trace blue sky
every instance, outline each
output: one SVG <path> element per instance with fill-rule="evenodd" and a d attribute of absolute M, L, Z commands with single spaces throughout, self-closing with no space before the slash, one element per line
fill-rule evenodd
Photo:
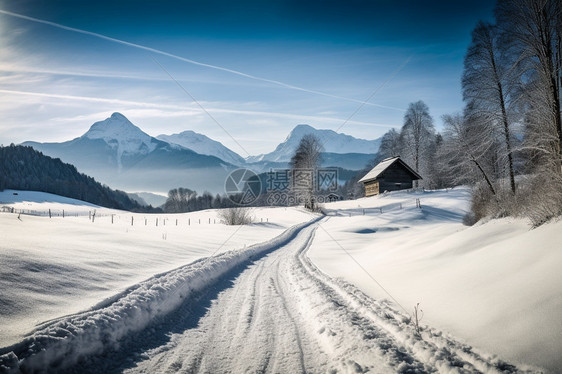
<path fill-rule="evenodd" d="M 270 151 L 299 123 L 340 131 L 360 138 L 373 139 L 402 124 L 405 110 L 410 102 L 424 100 L 427 104 L 439 130 L 442 115 L 462 110 L 460 83 L 464 55 L 470 40 L 470 32 L 479 19 L 492 20 L 494 2 L 489 1 L 192 1 L 74 1 L 0 0 L 0 145 L 28 141 L 64 141 L 82 135 L 93 122 L 104 119 L 114 112 L 121 112 L 150 135 L 169 134 L 190 129 L 218 140 L 244 157 Z"/>

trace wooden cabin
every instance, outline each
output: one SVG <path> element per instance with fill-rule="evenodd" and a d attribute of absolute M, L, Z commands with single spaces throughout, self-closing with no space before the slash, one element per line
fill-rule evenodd
<path fill-rule="evenodd" d="M 422 177 L 402 160 L 398 157 L 394 157 L 383 160 L 378 164 L 362 178 L 358 181 L 364 184 L 366 197 L 370 196 L 377 195 L 386 191 L 393 191 L 407 189 L 411 189 L 413 186 L 413 181 L 422 179 Z"/>

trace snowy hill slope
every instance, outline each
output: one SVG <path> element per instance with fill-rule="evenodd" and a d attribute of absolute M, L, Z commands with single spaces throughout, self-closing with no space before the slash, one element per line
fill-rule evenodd
<path fill-rule="evenodd" d="M 562 325 L 558 322 L 562 305 L 562 273 L 560 269 L 562 262 L 562 222 L 553 222 L 532 230 L 527 222 L 515 219 L 503 219 L 468 227 L 462 225 L 462 218 L 468 209 L 469 193 L 468 189 L 457 188 L 453 190 L 411 194 L 402 192 L 392 193 L 388 195 L 326 204 L 332 215 L 319 231 L 309 253 L 311 260 L 330 276 L 343 278 L 374 298 L 391 298 L 373 281 L 372 276 L 410 313 L 418 301 L 425 314 L 423 323 L 446 330 L 463 339 L 469 344 L 515 362 L 522 362 L 544 367 L 555 373 L 562 372 Z M 416 208 L 416 198 L 421 200 L 422 209 Z"/>
<path fill-rule="evenodd" d="M 90 210 L 93 208 L 103 209 L 102 208 L 94 204 L 79 200 L 43 192 L 33 191 L 23 191 L 6 189 L 6 190 L 0 192 L 0 204 L 8 207 L 12 207 L 16 209 L 30 209 L 47 210 L 51 208 L 56 209 L 61 209 L 64 207 L 86 211 Z"/>
<path fill-rule="evenodd" d="M 194 151 L 200 154 L 214 156 L 234 165 L 242 165 L 246 162 L 242 157 L 219 142 L 211 139 L 204 135 L 188 130 L 177 134 L 167 135 L 163 134 L 157 136 L 157 139 L 167 142 L 171 144 L 176 144 Z"/>
<path fill-rule="evenodd" d="M 11 371 L 35 372 L 47 369 L 56 371 L 70 367 L 91 355 L 102 353 L 104 349 L 117 348 L 124 338 L 145 328 L 157 318 L 165 316 L 179 307 L 186 298 L 191 298 L 193 293 L 200 292 L 223 276 L 238 265 L 246 263 L 253 257 L 258 256 L 292 239 L 297 231 L 309 223 L 304 223 L 291 228 L 269 242 L 238 250 L 221 253 L 155 276 L 131 287 L 121 293 L 95 306 L 89 311 L 47 322 L 38 328 L 38 333 L 30 335 L 21 342 L 6 349 L 0 349 L 0 369 L 7 368 Z M 19 359 L 14 359 L 16 353 Z"/>
<path fill-rule="evenodd" d="M 289 134 L 284 142 L 280 143 L 273 152 L 257 156 L 253 156 L 246 159 L 247 162 L 271 161 L 276 162 L 288 162 L 294 153 L 300 141 L 304 135 L 311 134 L 316 135 L 324 145 L 324 152 L 341 154 L 352 153 L 368 154 L 373 155 L 378 151 L 380 144 L 380 139 L 370 140 L 360 139 L 341 133 L 337 133 L 333 130 L 317 129 L 305 124 L 299 124 Z"/>
<path fill-rule="evenodd" d="M 113 280 L 114 275 L 130 272 L 138 276 L 149 267 L 154 275 L 141 280 L 98 302 L 88 310 L 54 318 L 39 324 L 35 331 L 16 343 L 0 349 L 0 371 L 12 372 L 58 371 L 68 369 L 74 372 L 147 372 L 177 371 L 181 368 L 194 368 L 202 372 L 254 372 L 269 367 L 274 372 L 449 372 L 478 373 L 523 373 L 535 372 L 524 365 L 516 366 L 466 345 L 434 328 L 425 326 L 419 337 L 407 313 L 402 313 L 385 300 L 373 300 L 346 282 L 324 275 L 306 256 L 325 220 L 321 215 L 314 218 L 295 209 L 280 208 L 263 211 L 285 219 L 276 224 L 262 225 L 269 237 L 275 232 L 283 231 L 274 238 L 252 246 L 225 252 L 222 244 L 207 257 L 183 265 L 165 237 L 179 234 L 169 225 L 162 238 L 164 247 L 154 253 L 154 242 L 149 240 L 150 234 L 135 239 L 144 244 L 131 253 L 123 236 L 118 237 L 102 214 L 95 222 L 77 219 L 51 219 L 26 216 L 20 221 L 11 214 L 0 214 L 1 223 L 17 233 L 17 227 L 38 230 L 42 225 L 58 243 L 62 237 L 56 226 L 64 226 L 65 237 L 86 239 L 92 228 L 105 226 L 105 230 L 96 234 L 98 249 L 94 257 L 84 247 L 90 241 L 74 242 L 73 256 L 28 242 L 25 248 L 33 248 L 34 257 L 28 256 L 22 247 L 5 253 L 0 245 L 0 260 L 9 264 L 0 278 L 4 291 L 2 305 L 15 307 L 7 318 L 14 320 L 25 304 L 9 298 L 19 296 L 35 304 L 34 312 L 41 312 L 40 304 L 55 303 L 65 298 L 75 307 L 75 292 L 91 297 Z M 126 234 L 155 233 L 146 226 L 129 226 L 128 222 L 116 226 L 120 232 L 127 226 Z M 307 221 L 282 230 L 290 215 L 294 219 Z M 105 251 L 105 245 L 113 242 L 117 245 L 109 256 Z M 170 269 L 158 274 L 157 259 Z M 252 225 L 250 235 L 254 240 L 260 225 Z M 125 250 L 127 259 L 120 259 L 117 253 Z M 200 231 L 204 226 L 197 226 L 187 231 Z M 234 236 L 242 228 L 232 228 Z M 173 259 L 166 262 L 167 251 Z M 125 213 L 113 212 L 119 218 Z M 37 299 L 46 294 L 47 300 Z M 200 232 L 195 237 L 204 238 Z"/>
<path fill-rule="evenodd" d="M 109 297 L 157 273 L 167 271 L 209 255 L 247 246 L 273 238 L 290 226 L 310 219 L 311 215 L 293 208 L 256 208 L 252 213 L 256 221 L 254 225 L 239 227 L 221 225 L 216 210 L 201 211 L 183 214 L 139 214 L 103 208 L 79 201 L 41 192 L 4 190 L 0 194 L 0 290 L 0 346 L 5 346 L 16 342 L 42 322 L 88 309 Z M 41 216 L 11 214 L 2 212 L 3 206 Z M 93 223 L 88 217 L 95 212 Z M 48 218 L 49 208 L 53 218 Z M 61 217 L 64 209 L 66 218 Z"/>

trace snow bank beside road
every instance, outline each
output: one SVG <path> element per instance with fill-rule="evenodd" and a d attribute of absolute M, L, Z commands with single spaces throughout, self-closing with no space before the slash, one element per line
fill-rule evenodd
<path fill-rule="evenodd" d="M 48 370 L 60 369 L 76 363 L 81 357 L 100 353 L 106 349 L 116 347 L 124 336 L 142 330 L 157 318 L 164 316 L 181 305 L 190 295 L 210 285 L 226 273 L 256 256 L 260 256 L 285 244 L 294 238 L 298 231 L 312 222 L 296 225 L 270 241 L 241 250 L 232 251 L 200 260 L 164 274 L 158 275 L 141 283 L 114 302 L 104 308 L 66 317 L 43 327 L 19 343 L 0 351 L 0 369 L 9 372 Z"/>

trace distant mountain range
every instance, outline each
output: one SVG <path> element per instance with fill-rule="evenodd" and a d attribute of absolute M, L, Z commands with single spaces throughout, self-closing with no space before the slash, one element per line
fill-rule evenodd
<path fill-rule="evenodd" d="M 247 157 L 246 161 L 250 163 L 255 162 L 267 161 L 276 162 L 289 162 L 303 136 L 308 134 L 312 134 L 318 137 L 324 148 L 324 152 L 336 154 L 364 154 L 371 155 L 371 159 L 378 151 L 381 139 L 371 140 L 358 139 L 349 135 L 338 133 L 332 130 L 317 129 L 305 124 L 299 124 L 290 132 L 285 141 L 279 144 L 273 152 L 256 156 Z"/>
<path fill-rule="evenodd" d="M 197 153 L 190 149 L 168 143 L 150 136 L 144 132 L 119 113 L 115 113 L 104 121 L 97 122 L 82 136 L 66 142 L 58 143 L 48 143 L 26 142 L 22 144 L 31 146 L 47 155 L 58 158 L 74 165 L 82 172 L 95 177 L 96 179 L 113 187 L 129 191 L 154 191 L 165 192 L 174 187 L 185 186 L 195 190 L 204 191 L 219 192 L 229 171 L 236 167 L 216 157 Z"/>
<path fill-rule="evenodd" d="M 375 156 L 380 144 L 380 139 L 372 140 L 359 139 L 329 130 L 319 130 L 307 125 L 298 125 L 290 132 L 285 141 L 278 145 L 273 152 L 245 159 L 222 144 L 204 135 L 189 131 L 171 135 L 162 134 L 155 138 L 145 133 L 120 113 L 113 113 L 111 117 L 93 124 L 87 132 L 80 137 L 62 143 L 41 143 L 29 141 L 23 144 L 74 165 L 81 171 L 112 187 L 130 191 L 151 191 L 164 192 L 177 187 L 186 187 L 200 192 L 223 193 L 225 179 L 229 172 L 239 167 L 248 167 L 259 173 L 274 168 L 285 168 L 304 134 L 315 134 L 324 145 L 323 166 L 334 166 L 351 170 L 360 170 Z"/>

